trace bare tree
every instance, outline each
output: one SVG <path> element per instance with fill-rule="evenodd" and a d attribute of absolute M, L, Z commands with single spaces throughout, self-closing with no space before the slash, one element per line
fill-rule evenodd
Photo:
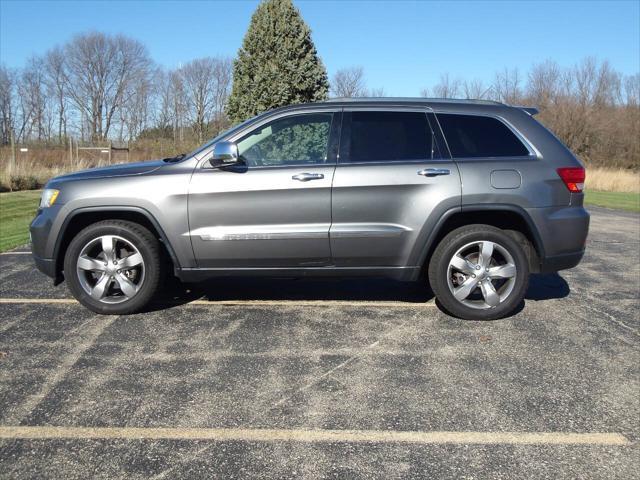
<path fill-rule="evenodd" d="M 65 60 L 64 71 L 70 99 L 87 120 L 92 140 L 105 140 L 114 120 L 114 115 L 127 99 L 126 95 L 130 86 L 135 80 L 148 75 L 152 63 L 144 46 L 138 41 L 119 35 L 114 37 L 95 32 L 77 36 L 64 48 Z"/>
<path fill-rule="evenodd" d="M 506 68 L 502 71 L 496 73 L 492 89 L 492 95 L 495 100 L 509 104 L 516 104 L 521 103 L 522 96 L 521 83 L 521 77 L 518 69 L 516 68 L 510 70 Z"/>
<path fill-rule="evenodd" d="M 0 66 L 0 143 L 3 145 L 10 143 L 14 128 L 14 114 L 15 82 L 15 73 L 4 66 Z"/>
<path fill-rule="evenodd" d="M 459 96 L 460 92 L 461 81 L 458 79 L 452 79 L 448 73 L 440 75 L 440 82 L 433 87 L 433 93 L 435 97 L 440 98 L 448 99 L 449 98 L 455 98 Z"/>
<path fill-rule="evenodd" d="M 186 95 L 183 81 L 179 71 L 172 71 L 169 76 L 170 87 L 172 92 L 172 115 L 173 121 L 174 141 L 179 142 L 183 141 L 183 136 L 185 120 L 187 109 Z"/>
<path fill-rule="evenodd" d="M 547 59 L 545 62 L 533 65 L 528 75 L 527 92 L 530 101 L 541 107 L 545 107 L 553 103 L 557 103 L 562 93 L 562 71 L 556 62 Z"/>
<path fill-rule="evenodd" d="M 179 70 L 180 75 L 188 108 L 188 114 L 193 126 L 199 142 L 203 141 L 209 123 L 213 121 L 219 121 L 223 115 L 225 105 L 230 92 L 232 73 L 232 62 L 228 59 L 208 57 L 191 61 Z"/>
<path fill-rule="evenodd" d="M 155 73 L 153 78 L 154 106 L 152 114 L 154 126 L 162 130 L 169 130 L 173 124 L 173 92 L 171 84 L 170 74 L 163 69 L 159 68 Z"/>
<path fill-rule="evenodd" d="M 626 105 L 632 107 L 636 107 L 640 106 L 640 73 L 635 73 L 637 74 L 625 77 L 624 82 L 624 97 Z"/>
<path fill-rule="evenodd" d="M 151 116 L 152 100 L 154 86 L 152 80 L 149 76 L 140 75 L 129 84 L 122 107 L 119 109 L 120 115 L 120 128 L 119 139 L 121 142 L 124 138 L 124 131 L 126 130 L 127 139 L 131 140 L 138 136 L 147 126 Z"/>
<path fill-rule="evenodd" d="M 490 88 L 486 87 L 482 81 L 477 79 L 469 81 L 464 81 L 462 84 L 462 90 L 464 95 L 466 99 L 482 99 L 486 98 L 489 92 Z"/>
<path fill-rule="evenodd" d="M 361 67 L 349 67 L 337 71 L 333 77 L 331 84 L 331 92 L 334 97 L 343 97 L 347 98 L 354 97 L 362 97 L 367 95 L 366 87 L 364 77 L 364 69 Z"/>
<path fill-rule="evenodd" d="M 46 77 L 47 93 L 51 100 L 55 102 L 57 114 L 58 131 L 57 136 L 59 141 L 62 141 L 67 135 L 67 84 L 65 80 L 64 65 L 64 54 L 61 48 L 56 47 L 45 54 L 45 73 Z"/>
<path fill-rule="evenodd" d="M 47 99 L 44 75 L 44 68 L 42 59 L 33 56 L 28 62 L 18 79 L 17 90 L 19 102 L 20 125 L 17 131 L 16 138 L 20 141 L 25 141 L 29 139 L 36 139 L 40 141 L 48 139 L 46 115 L 47 113 Z"/>
<path fill-rule="evenodd" d="M 366 96 L 369 97 L 375 98 L 384 97 L 386 96 L 386 93 L 383 87 L 379 87 L 381 88 L 375 88 L 368 90 L 367 91 Z"/>

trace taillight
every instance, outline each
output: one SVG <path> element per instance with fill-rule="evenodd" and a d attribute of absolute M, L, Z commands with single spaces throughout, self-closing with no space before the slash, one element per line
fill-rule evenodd
<path fill-rule="evenodd" d="M 586 174 L 584 167 L 565 167 L 563 168 L 558 168 L 557 171 L 558 174 L 570 192 L 579 193 L 583 191 Z"/>

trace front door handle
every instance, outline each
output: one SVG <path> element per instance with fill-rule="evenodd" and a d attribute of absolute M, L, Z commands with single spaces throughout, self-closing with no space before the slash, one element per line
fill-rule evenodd
<path fill-rule="evenodd" d="M 319 173 L 309 173 L 303 172 L 305 173 L 300 173 L 293 176 L 292 177 L 293 180 L 301 181 L 304 182 L 312 180 L 315 180 L 324 179 L 324 175 Z"/>
<path fill-rule="evenodd" d="M 427 177 L 433 177 L 438 176 L 447 175 L 451 174 L 449 169 L 441 168 L 427 168 L 419 171 L 416 173 L 419 175 Z"/>

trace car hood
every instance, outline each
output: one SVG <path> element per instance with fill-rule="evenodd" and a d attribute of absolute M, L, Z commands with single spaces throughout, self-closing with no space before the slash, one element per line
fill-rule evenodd
<path fill-rule="evenodd" d="M 71 173 L 56 177 L 51 181 L 60 181 L 90 179 L 148 174 L 167 164 L 161 160 L 148 161 L 115 165 L 106 167 L 92 168 Z"/>

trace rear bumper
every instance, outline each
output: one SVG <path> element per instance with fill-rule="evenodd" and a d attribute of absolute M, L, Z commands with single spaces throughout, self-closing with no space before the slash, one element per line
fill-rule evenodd
<path fill-rule="evenodd" d="M 539 244 L 541 248 L 538 249 L 540 270 L 541 273 L 549 273 L 575 267 L 581 260 L 584 255 L 590 220 L 589 213 L 580 206 L 537 208 L 527 210 L 535 225 L 539 236 Z"/>
<path fill-rule="evenodd" d="M 561 270 L 569 269 L 577 266 L 583 257 L 585 252 L 584 250 L 577 252 L 545 257 L 540 261 L 540 273 L 552 273 Z"/>

